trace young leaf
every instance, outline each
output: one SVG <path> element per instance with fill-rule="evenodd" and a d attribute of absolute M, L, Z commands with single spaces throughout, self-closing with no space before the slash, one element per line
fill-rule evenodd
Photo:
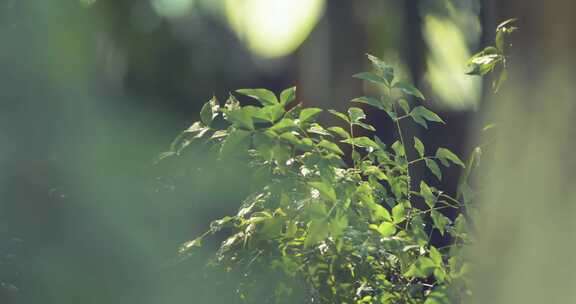
<path fill-rule="evenodd" d="M 408 82 L 398 81 L 392 86 L 395 88 L 399 89 L 406 94 L 414 96 L 423 100 L 425 100 L 424 96 L 418 89 Z"/>
<path fill-rule="evenodd" d="M 318 108 L 305 108 L 307 109 L 303 109 L 300 113 L 299 118 L 301 124 L 306 124 L 314 120 L 320 115 L 323 110 Z"/>
<path fill-rule="evenodd" d="M 206 126 L 210 126 L 213 120 L 218 114 L 219 108 L 220 108 L 218 103 L 216 97 L 212 97 L 208 102 L 204 104 L 201 110 L 200 115 L 201 120 Z"/>
<path fill-rule="evenodd" d="M 279 103 L 275 94 L 272 92 L 266 89 L 237 89 L 236 92 L 253 98 L 259 101 L 262 105 L 266 106 L 267 105 L 275 105 Z"/>
<path fill-rule="evenodd" d="M 414 146 L 418 153 L 420 157 L 424 157 L 425 152 L 425 148 L 423 144 L 419 138 L 415 137 L 414 138 Z"/>
<path fill-rule="evenodd" d="M 292 87 L 287 89 L 283 90 L 280 96 L 280 104 L 283 106 L 285 106 L 289 104 L 296 99 L 296 87 Z"/>
<path fill-rule="evenodd" d="M 433 160 L 428 158 L 426 160 L 425 158 L 425 163 L 428 169 L 435 175 L 438 180 L 442 180 L 442 172 L 439 167 L 437 163 Z"/>
<path fill-rule="evenodd" d="M 386 80 L 380 76 L 374 73 L 370 72 L 364 72 L 353 75 L 354 78 L 365 80 L 379 85 L 383 85 L 388 86 L 388 84 Z"/>
<path fill-rule="evenodd" d="M 465 167 L 465 165 L 459 157 L 449 150 L 445 148 L 439 148 L 436 152 L 436 157 L 441 161 L 443 165 L 447 167 L 450 165 L 448 161 L 449 161 L 463 168 Z"/>

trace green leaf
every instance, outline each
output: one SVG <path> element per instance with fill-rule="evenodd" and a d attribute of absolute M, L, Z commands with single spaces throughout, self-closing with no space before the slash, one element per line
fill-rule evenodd
<path fill-rule="evenodd" d="M 320 125 L 316 123 L 312 123 L 308 129 L 307 128 L 307 132 L 324 136 L 332 136 L 332 134 L 330 133 Z"/>
<path fill-rule="evenodd" d="M 423 100 L 425 99 L 424 95 L 415 87 L 411 84 L 407 82 L 402 81 L 398 81 L 392 86 L 395 88 L 399 89 L 406 94 L 414 96 Z"/>
<path fill-rule="evenodd" d="M 183 253 L 195 247 L 201 247 L 203 239 L 200 237 L 190 241 L 189 241 L 185 243 L 180 247 L 179 252 L 179 253 Z"/>
<path fill-rule="evenodd" d="M 422 118 L 426 120 L 434 122 L 445 123 L 437 114 L 422 106 L 417 106 L 410 112 L 410 116 L 417 122 L 415 118 L 418 117 Z"/>
<path fill-rule="evenodd" d="M 340 216 L 336 217 L 330 221 L 329 226 L 330 234 L 332 238 L 336 238 L 340 237 L 349 224 L 348 222 L 348 218 L 345 216 Z"/>
<path fill-rule="evenodd" d="M 280 96 L 280 104 L 283 106 L 285 106 L 289 104 L 296 99 L 296 87 L 292 87 L 287 89 L 283 90 Z"/>
<path fill-rule="evenodd" d="M 275 94 L 272 92 L 266 89 L 237 89 L 236 92 L 253 98 L 257 100 L 263 105 L 265 106 L 270 105 L 275 105 L 279 103 Z"/>
<path fill-rule="evenodd" d="M 366 114 L 364 112 L 361 108 L 353 107 L 352 107 L 348 109 L 348 114 L 351 122 L 353 123 L 357 123 L 366 118 Z"/>
<path fill-rule="evenodd" d="M 224 108 L 229 111 L 239 109 L 240 107 L 240 103 L 236 98 L 234 95 L 230 94 L 228 99 L 227 100 L 224 105 Z"/>
<path fill-rule="evenodd" d="M 404 274 L 404 276 L 409 277 L 426 278 L 432 274 L 436 266 L 432 259 L 425 257 L 419 257 L 414 264 L 412 264 L 409 268 Z"/>
<path fill-rule="evenodd" d="M 388 222 L 384 222 L 379 225 L 378 226 L 376 229 L 383 237 L 388 237 L 394 235 L 396 232 L 396 228 L 394 224 L 395 223 Z"/>
<path fill-rule="evenodd" d="M 224 141 L 220 151 L 221 155 L 225 157 L 231 155 L 235 154 L 242 155 L 247 151 L 250 139 L 251 132 L 238 129 L 236 129 L 229 134 Z M 241 151 L 240 153 L 237 151 Z"/>
<path fill-rule="evenodd" d="M 320 141 L 317 146 L 320 147 L 324 148 L 329 151 L 340 155 L 344 155 L 344 153 L 336 144 L 329 141 L 323 139 L 323 140 Z"/>
<path fill-rule="evenodd" d="M 482 76 L 488 73 L 493 70 L 496 65 L 504 59 L 500 52 L 497 48 L 493 47 L 487 47 L 482 51 L 476 54 L 471 58 L 469 60 L 467 64 L 468 70 L 467 75 L 477 75 Z"/>
<path fill-rule="evenodd" d="M 383 103 L 380 99 L 372 97 L 364 96 L 363 97 L 359 97 L 351 100 L 353 102 L 367 104 L 381 110 L 386 110 L 386 109 Z"/>
<path fill-rule="evenodd" d="M 379 167 L 375 166 L 368 166 L 364 171 L 363 173 L 366 175 L 371 175 L 375 176 L 378 180 L 386 180 L 388 179 L 386 175 Z"/>
<path fill-rule="evenodd" d="M 355 138 L 350 138 L 340 141 L 342 142 L 361 147 L 366 148 L 371 148 L 375 150 L 379 150 L 380 146 L 375 142 L 369 138 L 367 137 L 357 137 Z"/>
<path fill-rule="evenodd" d="M 437 266 L 441 266 L 443 265 L 443 261 L 441 253 L 433 246 L 430 247 L 430 251 L 429 253 L 430 257 Z"/>
<path fill-rule="evenodd" d="M 204 104 L 201 110 L 200 115 L 201 120 L 206 126 L 210 126 L 213 120 L 218 114 L 219 108 L 220 108 L 217 100 L 216 97 L 212 97 L 208 102 Z"/>
<path fill-rule="evenodd" d="M 286 118 L 284 118 L 271 127 L 270 126 L 270 130 L 278 132 L 284 132 L 297 129 L 297 125 L 295 124 L 294 120 Z"/>
<path fill-rule="evenodd" d="M 308 248 L 315 245 L 319 243 L 328 237 L 329 232 L 330 232 L 328 223 L 324 220 L 313 220 L 308 224 L 307 234 L 306 238 L 304 242 L 304 248 Z"/>
<path fill-rule="evenodd" d="M 336 201 L 337 199 L 336 197 L 336 193 L 334 189 L 331 185 L 326 182 L 322 181 L 318 181 L 320 182 L 309 182 L 308 184 L 312 187 L 318 190 L 321 196 L 331 201 Z"/>
<path fill-rule="evenodd" d="M 431 215 L 432 220 L 434 225 L 439 231 L 442 236 L 444 235 L 446 228 L 447 225 L 451 223 L 451 220 L 447 217 L 445 216 L 441 213 L 435 210 L 432 210 Z"/>
<path fill-rule="evenodd" d="M 421 181 L 420 184 L 420 194 L 424 199 L 426 204 L 431 208 L 433 208 L 437 200 L 430 187 L 423 181 Z"/>
<path fill-rule="evenodd" d="M 299 118 L 301 124 L 306 124 L 310 122 L 315 120 L 321 113 L 323 110 L 319 108 L 305 108 L 307 109 L 303 109 L 300 113 Z"/>
<path fill-rule="evenodd" d="M 404 219 L 406 215 L 406 211 L 404 206 L 402 203 L 398 203 L 397 205 L 392 208 L 392 215 L 395 224 L 401 223 Z"/>
<path fill-rule="evenodd" d="M 465 167 L 465 165 L 459 157 L 449 150 L 445 148 L 438 148 L 436 152 L 436 157 L 439 158 L 443 165 L 447 167 L 450 165 L 448 161 L 449 161 L 463 168 Z"/>
<path fill-rule="evenodd" d="M 409 114 L 410 112 L 410 107 L 408 101 L 405 99 L 400 99 L 398 102 L 400 106 L 403 110 L 406 113 L 404 114 Z"/>
<path fill-rule="evenodd" d="M 424 304 L 452 304 L 453 302 L 450 298 L 447 292 L 441 289 L 437 288 L 435 290 L 428 295 Z"/>
<path fill-rule="evenodd" d="M 386 80 L 380 76 L 374 73 L 370 72 L 364 72 L 353 75 L 354 78 L 360 79 L 374 83 L 379 85 L 383 85 L 388 86 L 388 84 Z"/>
<path fill-rule="evenodd" d="M 389 65 L 385 62 L 377 57 L 370 54 L 366 54 L 368 58 L 372 63 L 374 67 L 382 73 L 387 84 L 388 85 L 393 81 L 394 75 L 394 71 L 393 67 Z"/>
<path fill-rule="evenodd" d="M 369 207 L 372 211 L 375 220 L 379 220 L 392 221 L 391 215 L 390 214 L 387 209 L 380 205 L 376 203 L 371 203 L 373 204 L 368 204 Z"/>
<path fill-rule="evenodd" d="M 414 146 L 418 153 L 420 157 L 423 157 L 425 153 L 425 148 L 423 144 L 419 138 L 415 137 L 414 138 Z"/>
<path fill-rule="evenodd" d="M 349 133 L 341 127 L 331 127 L 327 129 L 334 133 L 342 138 L 346 139 L 351 137 Z"/>
<path fill-rule="evenodd" d="M 260 109 L 259 114 L 269 122 L 273 123 L 280 119 L 284 115 L 285 111 L 282 105 L 277 104 L 277 105 L 266 106 Z"/>
<path fill-rule="evenodd" d="M 240 128 L 242 128 L 250 130 L 254 130 L 254 126 L 252 116 L 249 111 L 243 108 L 236 108 L 238 109 L 228 110 L 226 112 L 226 119 L 234 125 Z"/>
<path fill-rule="evenodd" d="M 334 115 L 343 120 L 349 124 L 351 123 L 347 115 L 344 114 L 335 110 L 329 109 L 328 112 Z"/>
<path fill-rule="evenodd" d="M 439 167 L 437 163 L 433 160 L 428 158 L 426 160 L 425 158 L 425 163 L 428 169 L 435 175 L 438 180 L 442 180 L 442 172 Z"/>
<path fill-rule="evenodd" d="M 357 126 L 358 126 L 370 131 L 376 131 L 376 130 L 372 125 L 361 122 L 357 122 L 353 124 Z"/>

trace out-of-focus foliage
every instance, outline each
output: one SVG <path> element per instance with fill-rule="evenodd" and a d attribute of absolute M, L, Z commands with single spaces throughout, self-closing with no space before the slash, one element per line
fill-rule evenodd
<path fill-rule="evenodd" d="M 431 96 L 436 106 L 447 109 L 459 111 L 475 109 L 480 101 L 482 83 L 480 79 L 465 76 L 465 66 L 472 53 L 472 50 L 476 49 L 480 41 L 482 29 L 480 20 L 481 5 L 479 0 L 430 0 L 421 2 L 421 14 L 423 19 L 422 28 L 422 34 L 428 48 L 426 52 L 426 66 L 425 81 L 429 86 Z"/>
<path fill-rule="evenodd" d="M 499 70 L 499 74 L 496 78 L 492 85 L 493 89 L 497 92 L 503 82 L 507 79 L 508 75 L 506 63 L 507 55 L 507 49 L 511 46 L 507 41 L 507 36 L 516 31 L 518 29 L 513 25 L 517 19 L 510 19 L 503 22 L 497 27 L 494 46 L 489 46 L 485 48 L 480 52 L 474 55 L 469 61 L 468 65 L 470 69 L 468 73 L 470 75 L 478 75 L 482 76 L 497 69 Z"/>
<path fill-rule="evenodd" d="M 295 88 L 289 88 L 277 96 L 266 89 L 244 89 L 237 92 L 255 99 L 260 104 L 242 106 L 232 94 L 222 106 L 214 97 L 201 110 L 201 119 L 180 135 L 161 159 L 186 153 L 187 147 L 199 145 L 222 160 L 234 160 L 251 166 L 252 193 L 241 203 L 237 213 L 213 221 L 208 231 L 183 245 L 180 252 L 185 257 L 193 256 L 209 235 L 225 234 L 211 265 L 240 275 L 237 292 L 239 299 L 251 303 L 442 303 L 461 302 L 469 296 L 468 277 L 469 264 L 464 258 L 463 247 L 470 242 L 468 212 L 471 197 L 469 188 L 459 190 L 460 201 L 450 196 L 444 191 L 421 180 L 417 189 L 413 189 L 410 172 L 416 163 L 424 163 L 438 180 L 442 179 L 441 166 L 465 166 L 459 157 L 446 148 L 439 148 L 431 154 L 419 138 L 404 138 L 401 124 L 409 119 L 425 128 L 431 123 L 445 123 L 438 115 L 424 106 L 422 93 L 410 83 L 397 78 L 392 67 L 376 57 L 368 55 L 376 71 L 353 75 L 381 87 L 385 93 L 381 96 L 362 96 L 351 101 L 357 104 L 364 104 L 385 112 L 397 127 L 397 141 L 385 145 L 378 137 L 357 135 L 376 130 L 366 122 L 365 110 L 351 106 L 346 113 L 327 110 L 343 122 L 345 126 L 325 127 L 316 122 L 324 110 L 291 104 L 295 99 Z M 433 232 L 451 239 L 451 245 L 437 248 L 430 241 Z M 407 149 L 414 149 L 419 157 L 409 160 Z M 455 209 L 459 215 L 450 219 L 444 212 Z"/>

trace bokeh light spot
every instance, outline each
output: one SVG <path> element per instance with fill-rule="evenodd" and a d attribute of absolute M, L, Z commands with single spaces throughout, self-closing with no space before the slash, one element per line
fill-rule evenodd
<path fill-rule="evenodd" d="M 326 0 L 226 0 L 226 14 L 231 26 L 238 36 L 248 47 L 255 54 L 265 58 L 274 58 L 286 56 L 296 50 L 308 36 L 318 22 L 323 13 Z"/>

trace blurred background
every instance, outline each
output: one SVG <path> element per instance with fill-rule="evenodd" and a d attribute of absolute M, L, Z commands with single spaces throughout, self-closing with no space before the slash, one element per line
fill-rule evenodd
<path fill-rule="evenodd" d="M 530 231 L 528 227 L 501 226 L 497 223 L 530 223 L 529 216 L 538 217 L 542 214 L 523 214 L 523 221 L 514 221 L 518 213 L 514 203 L 544 207 L 552 184 L 560 201 L 573 202 L 563 194 L 573 193 L 573 158 L 569 155 L 574 107 L 569 104 L 574 77 L 575 26 L 572 15 L 576 7 L 570 1 L 468 0 L 0 0 L 0 303 L 231 303 L 232 287 L 210 285 L 199 275 L 203 261 L 188 261 L 187 267 L 172 267 L 179 245 L 204 230 L 212 218 L 232 212 L 249 190 L 240 168 L 210 165 L 212 157 L 198 152 L 194 156 L 153 166 L 155 156 L 166 150 L 173 137 L 197 120 L 199 109 L 213 94 L 225 100 L 229 91 L 247 87 L 265 87 L 277 92 L 296 84 L 299 98 L 304 104 L 343 110 L 352 98 L 363 95 L 368 88 L 350 75 L 370 68 L 364 53 L 374 54 L 394 64 L 402 77 L 416 83 L 428 98 L 427 103 L 447 120 L 447 128 L 432 128 L 427 134 L 427 146 L 446 146 L 466 157 L 477 138 L 475 131 L 488 121 L 506 121 L 503 144 L 494 148 L 501 156 L 486 169 L 487 214 L 493 219 L 477 252 L 489 278 L 513 264 L 513 258 L 499 264 L 481 257 L 497 257 L 515 237 L 501 231 Z M 511 17 L 520 17 L 520 31 L 514 37 L 514 51 L 509 88 L 494 98 L 490 89 L 480 78 L 465 75 L 467 58 L 491 42 L 496 24 Z M 481 286 L 493 297 L 480 303 L 515 303 L 515 299 L 497 295 L 507 283 L 514 284 L 518 281 L 508 277 L 501 284 Z M 381 138 L 390 139 L 394 136 L 383 115 L 374 112 L 370 119 Z M 521 276 L 534 278 L 533 292 L 538 292 L 540 274 L 527 271 Z M 458 172 L 448 172 L 445 188 L 455 184 Z M 575 231 L 567 218 L 562 233 Z M 496 202 L 504 200 L 511 204 L 502 211 Z M 544 253 L 533 249 L 533 258 L 540 259 Z M 527 245 L 510 249 L 520 255 Z M 567 214 L 563 204 L 555 209 L 560 214 Z M 508 170 L 510 162 L 523 171 Z M 526 174 L 537 175 L 540 179 L 526 179 Z M 416 128 L 409 133 L 423 137 Z M 210 170 L 195 170 L 202 164 Z M 526 141 L 537 153 L 527 150 Z M 560 235 L 549 231 L 541 236 Z M 570 275 L 561 282 L 573 282 Z M 551 173 L 549 163 L 557 164 Z M 570 262 L 569 254 L 561 261 Z"/>

